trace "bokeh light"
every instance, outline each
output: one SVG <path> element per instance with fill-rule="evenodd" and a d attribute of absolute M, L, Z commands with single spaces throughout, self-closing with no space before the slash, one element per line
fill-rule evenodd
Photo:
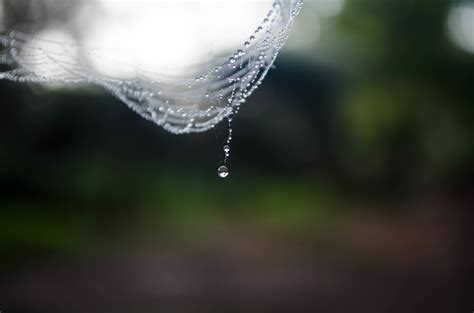
<path fill-rule="evenodd" d="M 474 4 L 470 3 L 466 3 L 464 4 L 459 4 L 452 7 L 449 13 L 448 22 L 449 33 L 451 38 L 456 45 L 460 48 L 470 53 L 474 53 Z"/>

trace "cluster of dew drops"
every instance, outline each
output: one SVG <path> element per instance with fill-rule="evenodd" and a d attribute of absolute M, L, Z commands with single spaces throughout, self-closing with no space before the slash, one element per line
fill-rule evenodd
<path fill-rule="evenodd" d="M 7 35 L 7 29 L 0 25 L 0 47 L 10 47 L 9 54 L 4 52 L 0 48 L 0 63 L 11 65 L 17 64 L 18 68 L 8 72 L 0 72 L 0 79 L 7 79 L 20 82 L 74 83 L 88 82 L 97 84 L 107 89 L 144 117 L 156 123 L 172 133 L 181 134 L 196 131 L 204 131 L 215 127 L 225 112 L 228 123 L 228 132 L 227 139 L 222 148 L 224 155 L 223 159 L 217 170 L 219 178 L 227 178 L 230 174 L 228 163 L 230 157 L 233 134 L 232 122 L 246 100 L 261 84 L 268 70 L 286 39 L 293 20 L 299 12 L 303 4 L 302 0 L 292 0 L 292 9 L 288 23 L 283 28 L 271 29 L 279 21 L 278 13 L 281 8 L 280 0 L 276 0 L 263 22 L 244 43 L 242 49 L 237 50 L 228 60 L 225 64 L 217 67 L 211 73 L 195 78 L 195 83 L 204 84 L 210 79 L 222 79 L 226 77 L 225 71 L 232 73 L 238 68 L 242 69 L 246 54 L 250 60 L 249 67 L 250 72 L 241 75 L 237 74 L 227 78 L 229 84 L 235 84 L 227 101 L 227 108 L 222 110 L 212 106 L 204 112 L 195 112 L 191 109 L 164 107 L 170 105 L 170 100 L 166 99 L 165 103 L 157 108 L 147 103 L 146 99 L 162 98 L 162 90 L 148 91 L 134 81 L 124 81 L 106 78 L 91 72 L 88 68 L 84 69 L 76 60 L 69 58 L 61 59 L 57 52 L 48 53 L 46 49 L 39 48 L 26 44 L 30 38 L 26 38 L 20 33 L 12 31 Z M 49 74 L 37 74 L 21 64 L 21 60 L 18 56 L 18 50 L 27 47 L 27 52 L 22 55 L 27 65 L 50 64 L 54 65 Z M 189 120 L 183 127 L 180 123 L 176 125 L 168 123 L 167 117 L 177 120 L 181 118 Z M 206 91 L 205 98 L 212 99 L 210 91 Z M 193 83 L 189 80 L 188 89 L 193 91 Z M 210 120 L 201 122 L 197 125 L 198 119 L 210 118 Z M 218 100 L 222 100 L 224 92 L 220 91 Z M 259 42 L 257 49 L 252 48 L 256 42 Z M 56 42 L 43 40 L 43 42 L 56 44 Z M 74 48 L 67 45 L 65 51 Z M 154 80 L 148 82 L 153 85 Z M 261 42 L 258 37 L 264 38 Z"/>
<path fill-rule="evenodd" d="M 241 103 L 245 102 L 245 98 L 256 89 L 260 85 L 263 77 L 257 81 L 255 86 L 251 89 L 249 94 L 244 94 L 242 100 L 238 101 L 236 106 L 232 107 L 233 100 L 235 95 L 233 91 L 227 105 L 232 109 L 231 114 L 227 115 L 228 127 L 228 134 L 226 142 L 222 149 L 223 149 L 224 155 L 223 161 L 217 170 L 217 173 L 220 178 L 229 178 L 230 172 L 228 165 L 228 161 L 230 157 L 231 145 L 233 138 L 233 130 L 232 123 L 234 118 L 239 112 Z M 252 43 L 256 41 L 258 35 L 259 35 L 264 31 L 264 27 L 259 26 L 244 44 L 245 50 L 251 47 Z M 263 21 L 262 25 L 267 26 L 271 25 L 276 20 L 274 19 L 270 21 L 270 19 L 280 8 L 279 2 L 275 2 L 273 5 L 274 10 L 271 10 Z M 229 60 L 228 65 L 235 69 L 237 60 L 242 57 L 247 53 L 243 50 L 239 49 Z M 265 52 L 261 51 L 258 58 L 262 64 L 256 65 L 257 69 L 260 66 L 264 66 L 266 57 Z M 284 40 L 284 36 L 281 36 L 279 41 L 276 45 L 279 47 L 275 50 L 274 60 L 276 58 L 278 50 L 283 44 Z M 301 2 L 300 6 L 292 12 L 292 17 L 296 16 L 301 6 L 302 2 Z M 267 34 L 271 34 L 271 30 L 267 30 Z M 250 88 L 251 83 L 246 85 Z M 253 83 L 257 77 L 255 75 L 254 78 Z M 239 81 L 239 78 L 235 79 Z"/>

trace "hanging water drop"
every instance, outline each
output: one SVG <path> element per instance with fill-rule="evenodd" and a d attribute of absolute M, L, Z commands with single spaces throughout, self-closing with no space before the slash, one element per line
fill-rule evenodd
<path fill-rule="evenodd" d="M 229 168 L 228 170 L 227 166 L 220 166 L 218 169 L 218 176 L 222 178 L 227 178 L 229 175 Z"/>

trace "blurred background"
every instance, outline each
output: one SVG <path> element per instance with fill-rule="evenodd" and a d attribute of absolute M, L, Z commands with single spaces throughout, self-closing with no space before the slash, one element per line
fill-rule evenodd
<path fill-rule="evenodd" d="M 116 99 L 99 88 L 57 89 L 0 81 L 0 309 L 1 313 L 44 312 L 52 313 L 113 312 L 119 313 L 268 312 L 406 312 L 473 312 L 472 272 L 474 268 L 473 238 L 474 114 L 474 1 L 437 0 L 308 0 L 298 19 L 289 42 L 261 88 L 252 96 L 235 121 L 229 179 L 221 180 L 216 175 L 227 130 L 225 125 L 202 135 L 174 136 L 137 116 Z"/>

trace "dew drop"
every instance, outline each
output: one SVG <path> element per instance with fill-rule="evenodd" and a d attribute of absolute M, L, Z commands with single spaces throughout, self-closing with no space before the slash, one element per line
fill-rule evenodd
<path fill-rule="evenodd" d="M 230 151 L 230 146 L 229 145 L 225 145 L 223 148 L 224 151 L 227 155 Z"/>
<path fill-rule="evenodd" d="M 229 176 L 229 168 L 228 170 L 227 166 L 220 166 L 218 169 L 218 176 L 222 178 L 225 178 Z"/>

